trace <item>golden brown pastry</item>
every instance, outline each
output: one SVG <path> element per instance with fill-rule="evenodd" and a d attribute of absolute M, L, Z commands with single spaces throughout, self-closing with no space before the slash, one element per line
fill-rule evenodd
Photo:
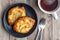
<path fill-rule="evenodd" d="M 25 16 L 26 17 L 22 17 L 17 20 L 16 21 L 13 27 L 13 30 L 19 33 L 20 33 L 24 34 L 29 32 L 34 25 L 35 24 L 35 20 L 29 17 Z"/>
<path fill-rule="evenodd" d="M 10 25 L 14 24 L 14 23 L 17 19 L 18 18 L 24 16 L 26 16 L 26 12 L 24 6 L 18 6 L 11 8 L 8 12 L 8 22 Z"/>

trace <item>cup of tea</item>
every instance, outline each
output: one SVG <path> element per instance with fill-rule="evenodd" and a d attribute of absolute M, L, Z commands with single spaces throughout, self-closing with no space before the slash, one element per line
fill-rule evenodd
<path fill-rule="evenodd" d="M 59 7 L 59 0 L 38 0 L 38 5 L 41 11 L 48 14 L 52 14 L 53 17 L 57 20 L 58 19 L 57 12 L 60 8 Z"/>

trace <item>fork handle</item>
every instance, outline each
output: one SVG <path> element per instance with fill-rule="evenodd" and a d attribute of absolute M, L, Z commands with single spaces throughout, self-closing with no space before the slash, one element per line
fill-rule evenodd
<path fill-rule="evenodd" d="M 40 31 L 39 29 L 35 40 L 42 40 L 43 30 L 41 29 Z"/>
<path fill-rule="evenodd" d="M 41 32 L 42 34 L 42 28 L 40 31 L 38 28 L 38 32 L 36 36 L 36 40 L 40 40 Z"/>
<path fill-rule="evenodd" d="M 43 40 L 42 35 L 43 37 L 43 29 L 42 29 L 39 36 L 39 40 Z"/>

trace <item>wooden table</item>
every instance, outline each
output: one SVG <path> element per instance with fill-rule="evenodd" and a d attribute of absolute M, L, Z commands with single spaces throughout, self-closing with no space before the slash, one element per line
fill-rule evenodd
<path fill-rule="evenodd" d="M 37 0 L 0 0 L 0 40 L 34 40 L 35 34 L 36 36 L 37 28 L 30 36 L 23 38 L 18 38 L 11 35 L 7 32 L 6 31 L 3 27 L 2 22 L 2 16 L 3 12 L 7 6 L 15 3 L 25 3 L 29 5 L 34 8 L 36 12 L 38 17 L 38 22 L 43 16 L 46 20 L 46 26 L 44 30 L 43 36 L 43 40 L 60 40 L 60 17 L 58 20 L 54 20 L 54 18 L 52 16 L 47 14 L 43 14 L 39 9 L 37 4 Z M 59 18 L 60 16 L 60 12 L 59 14 L 60 10 L 57 12 L 58 16 Z"/>

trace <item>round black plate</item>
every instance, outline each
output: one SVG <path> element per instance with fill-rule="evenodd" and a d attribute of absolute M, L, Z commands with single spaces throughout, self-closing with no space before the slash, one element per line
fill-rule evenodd
<path fill-rule="evenodd" d="M 33 8 L 26 4 L 22 3 L 16 3 L 18 4 L 9 5 L 4 12 L 2 18 L 2 22 L 4 26 L 4 27 L 8 33 L 12 34 L 13 36 L 20 37 L 20 38 L 25 37 L 31 34 L 35 29 L 37 25 L 37 20 L 38 22 L 36 13 Z M 11 10 L 12 7 L 16 7 L 14 6 L 24 6 L 25 7 L 27 16 L 31 17 L 32 18 L 36 20 L 34 21 L 36 21 L 34 26 L 30 31 L 29 33 L 25 34 L 20 34 L 16 32 L 11 28 L 13 27 L 9 25 L 7 21 L 7 14 L 10 8 Z"/>

